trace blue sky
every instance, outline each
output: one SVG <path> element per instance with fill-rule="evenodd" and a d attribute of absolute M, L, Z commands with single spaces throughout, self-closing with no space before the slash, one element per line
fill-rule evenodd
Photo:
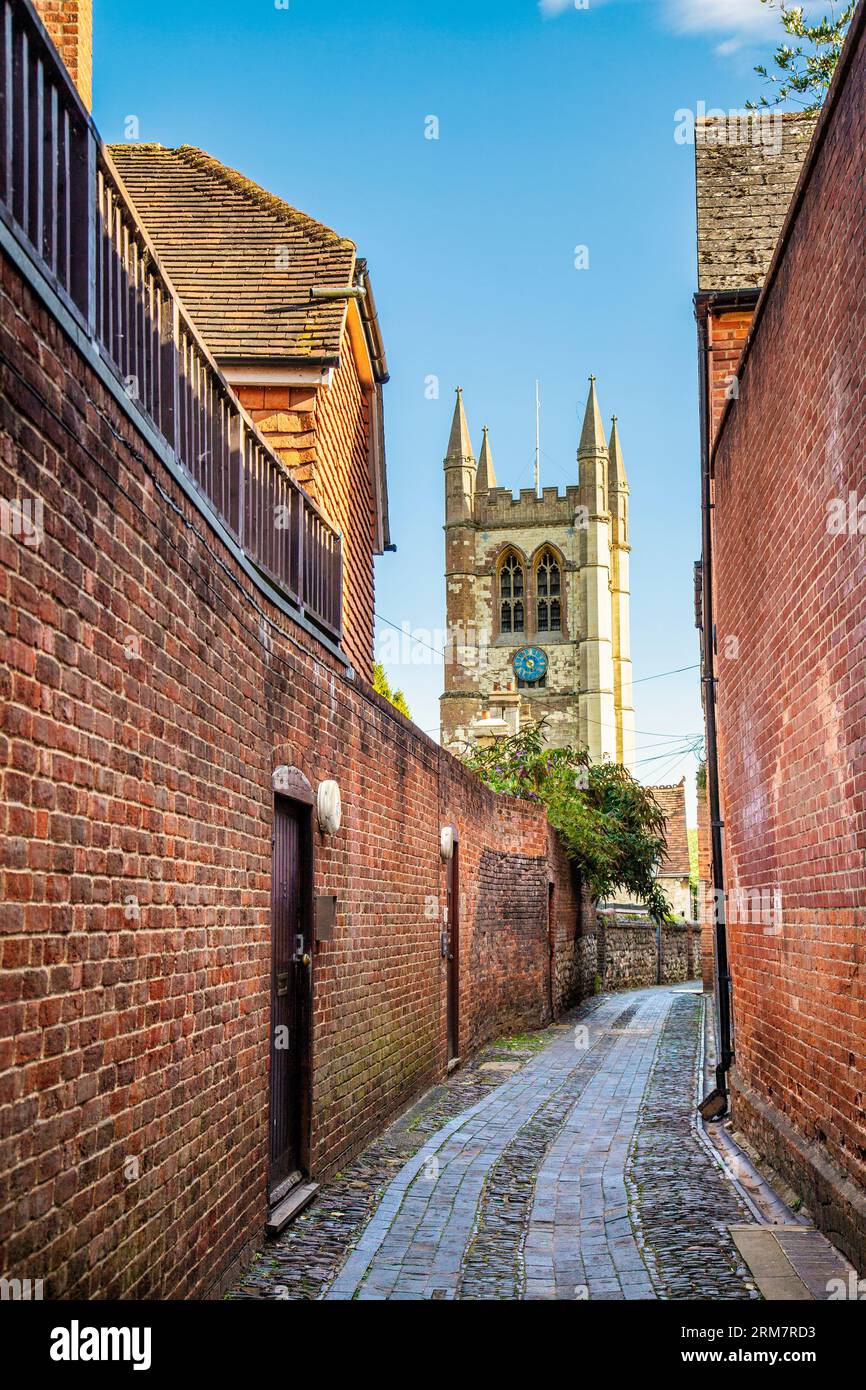
<path fill-rule="evenodd" d="M 392 528 L 398 552 L 378 560 L 377 611 L 398 626 L 406 622 L 433 646 L 444 623 L 442 466 L 456 384 L 462 385 L 476 450 L 487 423 L 500 484 L 531 486 L 535 377 L 542 383 L 542 482 L 563 486 L 576 479 L 576 446 L 589 372 L 596 373 L 604 417 L 617 412 L 632 493 L 632 627 L 640 774 L 647 780 L 675 780 L 694 771 L 695 759 L 670 754 L 702 729 L 697 673 L 644 679 L 697 661 L 691 567 L 699 552 L 699 469 L 695 334 L 691 299 L 695 286 L 693 148 L 674 142 L 675 111 L 696 106 L 740 107 L 761 89 L 752 64 L 768 55 L 779 21 L 757 0 L 592 0 L 581 9 L 571 0 L 440 0 L 435 4 L 372 0 L 290 0 L 288 9 L 266 0 L 150 0 L 142 6 L 95 0 L 94 114 L 105 139 L 123 139 L 126 117 L 138 116 L 141 140 L 198 145 L 355 241 L 369 262 L 392 370 L 385 401 Z M 428 648 L 407 642 L 414 661 L 388 664 L 422 728 L 436 733 L 443 672 Z M 589 269 L 575 270 L 575 247 L 588 247 Z M 429 116 L 439 119 L 439 140 L 424 138 Z M 439 378 L 440 399 L 428 399 L 428 378 Z"/>

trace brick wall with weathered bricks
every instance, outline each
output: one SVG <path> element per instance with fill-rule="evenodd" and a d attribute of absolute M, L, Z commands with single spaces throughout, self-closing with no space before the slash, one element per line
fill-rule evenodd
<path fill-rule="evenodd" d="M 736 398 L 740 388 L 736 371 L 752 320 L 752 307 L 713 313 L 709 324 L 710 347 L 709 374 L 709 422 L 710 438 L 714 437 L 728 400 Z"/>
<path fill-rule="evenodd" d="M 92 88 L 92 57 L 93 35 L 92 0 L 35 0 L 36 9 L 78 88 L 83 101 L 88 108 L 91 104 Z"/>
<path fill-rule="evenodd" d="M 0 833 L 3 837 L 0 1004 L 0 1234 L 3 1272 L 46 1279 L 46 1297 L 199 1296 L 261 1233 L 266 1201 L 272 777 L 275 765 L 295 764 L 311 779 L 338 778 L 345 820 L 337 836 L 315 835 L 315 891 L 338 896 L 337 931 L 315 958 L 312 1170 L 323 1177 L 445 1068 L 445 967 L 439 947 L 445 869 L 439 855 L 440 824 L 457 825 L 465 906 L 461 930 L 461 1050 L 518 1018 L 528 1024 L 547 1019 L 547 882 L 565 870 L 556 938 L 561 952 L 574 948 L 576 900 L 567 866 L 547 855 L 547 824 L 540 809 L 495 796 L 363 684 L 347 680 L 339 663 L 273 607 L 234 561 L 48 312 L 3 258 L 0 344 L 2 497 L 37 497 L 44 503 L 44 536 L 38 545 L 0 536 L 3 623 Z M 510 932 L 518 931 L 525 967 L 517 975 Z"/>
<path fill-rule="evenodd" d="M 866 92 L 866 44 L 862 9 L 854 23 L 851 62 L 835 103 L 826 108 L 823 137 L 774 280 L 765 291 L 763 310 L 717 445 L 714 496 L 715 604 L 718 653 L 718 718 L 736 1046 L 735 1114 L 766 1147 L 768 1134 L 815 1216 L 861 1267 L 866 1260 L 866 903 L 866 520 L 863 442 L 866 435 L 866 201 L 866 152 L 862 124 Z M 827 1175 L 836 1172 L 835 1197 Z"/>

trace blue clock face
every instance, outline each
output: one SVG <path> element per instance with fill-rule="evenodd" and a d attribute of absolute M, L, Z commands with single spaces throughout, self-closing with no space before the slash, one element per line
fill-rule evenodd
<path fill-rule="evenodd" d="M 525 646 L 518 650 L 513 659 L 513 668 L 518 679 L 529 683 L 536 682 L 544 676 L 547 670 L 548 662 L 547 656 L 540 648 L 532 646 Z"/>

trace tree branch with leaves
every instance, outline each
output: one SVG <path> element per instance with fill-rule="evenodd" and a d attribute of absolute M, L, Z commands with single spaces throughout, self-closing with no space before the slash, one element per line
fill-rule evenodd
<path fill-rule="evenodd" d="M 806 22 L 804 6 L 790 6 L 782 0 L 760 0 L 770 8 L 778 11 L 785 31 L 796 43 L 779 43 L 774 54 L 774 63 L 778 71 L 770 72 L 765 64 L 756 66 L 755 72 L 775 88 L 772 97 L 762 95 L 759 103 L 747 102 L 749 108 L 777 106 L 787 101 L 795 102 L 807 113 L 814 114 L 819 110 L 829 88 L 856 5 L 856 0 L 841 7 L 830 3 L 830 13 L 814 23 Z"/>
<path fill-rule="evenodd" d="M 607 900 L 622 888 L 644 904 L 655 921 L 671 917 L 670 904 L 655 878 L 666 851 L 666 818 L 649 790 L 636 781 L 623 766 L 607 762 L 594 764 L 586 751 L 544 746 L 544 720 L 489 747 L 470 746 L 463 760 L 492 790 L 542 804 L 569 857 L 574 860 L 589 891 L 596 900 Z"/>

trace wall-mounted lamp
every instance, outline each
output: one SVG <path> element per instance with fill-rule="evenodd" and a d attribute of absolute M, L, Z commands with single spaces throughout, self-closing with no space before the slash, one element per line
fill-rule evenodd
<path fill-rule="evenodd" d="M 338 783 L 333 780 L 326 780 L 319 783 L 317 791 L 316 803 L 318 823 L 323 833 L 334 834 L 340 829 L 342 816 L 341 795 Z"/>

